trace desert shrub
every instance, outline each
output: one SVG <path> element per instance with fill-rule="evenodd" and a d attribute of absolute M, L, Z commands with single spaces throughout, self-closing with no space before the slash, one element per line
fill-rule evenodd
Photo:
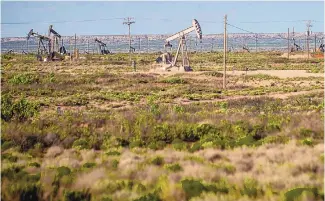
<path fill-rule="evenodd" d="M 148 146 L 148 148 L 155 150 L 159 150 L 164 148 L 166 146 L 166 142 L 162 141 L 156 141 L 158 142 L 154 141 L 152 142 L 150 142 Z"/>
<path fill-rule="evenodd" d="M 84 149 L 90 149 L 91 147 L 89 143 L 89 140 L 87 140 L 83 138 L 79 139 L 78 139 L 74 141 L 72 147 L 79 150 Z"/>
<path fill-rule="evenodd" d="M 39 163 L 35 162 L 32 162 L 27 165 L 31 167 L 35 167 L 39 168 L 41 165 Z"/>
<path fill-rule="evenodd" d="M 254 198 L 258 196 L 259 194 L 263 194 L 263 191 L 262 190 L 258 188 L 258 183 L 257 181 L 253 179 L 248 178 L 244 180 L 243 189 L 242 187 L 241 193 L 242 195 L 246 195 L 250 197 L 254 197 Z"/>
<path fill-rule="evenodd" d="M 95 167 L 96 165 L 96 163 L 86 162 L 88 163 L 83 164 L 83 166 L 82 167 L 86 169 Z"/>
<path fill-rule="evenodd" d="M 186 145 L 182 140 L 178 139 L 174 139 L 172 143 L 174 149 L 177 150 L 181 150 L 185 148 L 186 146 Z"/>
<path fill-rule="evenodd" d="M 62 177 L 66 175 L 69 175 L 71 172 L 70 168 L 63 166 L 59 167 L 58 166 L 56 173 L 56 174 L 58 177 Z"/>
<path fill-rule="evenodd" d="M 172 132 L 171 133 L 171 128 L 169 124 L 165 123 L 163 124 L 154 126 L 153 140 L 156 141 L 163 141 L 167 143 L 171 143 L 174 138 L 174 136 Z"/>
<path fill-rule="evenodd" d="M 237 145 L 237 146 L 241 146 L 245 145 L 246 146 L 250 146 L 254 145 L 256 141 L 255 140 L 253 137 L 254 136 L 249 136 L 251 135 L 243 137 L 239 139 L 238 138 Z"/>
<path fill-rule="evenodd" d="M 12 118 L 14 114 L 13 107 L 13 103 L 12 96 L 8 94 L 2 94 L 1 101 L 1 119 L 5 121 L 8 121 Z"/>
<path fill-rule="evenodd" d="M 39 77 L 36 75 L 25 73 L 21 74 L 18 74 L 14 76 L 8 80 L 8 83 L 17 84 L 27 84 L 38 83 L 39 81 Z"/>
<path fill-rule="evenodd" d="M 10 60 L 14 58 L 8 54 L 2 54 L 1 56 L 2 60 Z"/>
<path fill-rule="evenodd" d="M 285 144 L 289 141 L 289 137 L 282 135 L 276 135 L 274 136 L 269 136 L 265 137 L 262 141 L 263 144 Z"/>
<path fill-rule="evenodd" d="M 217 72 L 207 72 L 205 73 L 201 73 L 204 75 L 216 77 L 223 77 L 223 73 Z"/>
<path fill-rule="evenodd" d="M 1 145 L 1 150 L 4 151 L 14 146 L 14 143 L 11 141 L 4 141 Z"/>
<path fill-rule="evenodd" d="M 184 169 L 177 163 L 173 163 L 175 164 L 167 164 L 164 166 L 166 169 L 171 171 L 174 172 L 182 171 Z"/>
<path fill-rule="evenodd" d="M 161 201 L 160 196 L 159 198 L 158 194 L 154 193 L 149 193 L 149 194 L 142 196 L 141 197 L 134 200 L 132 201 Z"/>
<path fill-rule="evenodd" d="M 102 197 L 100 201 L 114 201 L 112 199 L 108 197 L 104 197 L 103 199 Z"/>
<path fill-rule="evenodd" d="M 192 144 L 192 145 L 188 150 L 192 153 L 196 151 L 199 151 L 201 148 L 201 143 L 200 142 L 196 142 Z"/>
<path fill-rule="evenodd" d="M 164 158 L 160 156 L 157 156 L 151 160 L 151 164 L 153 164 L 159 166 L 164 164 Z"/>
<path fill-rule="evenodd" d="M 23 167 L 19 166 L 12 166 L 2 170 L 1 173 L 1 177 L 3 178 L 7 178 L 11 180 L 15 180 L 17 178 L 25 176 L 27 173 L 21 169 L 23 169 Z"/>
<path fill-rule="evenodd" d="M 88 192 L 75 191 L 71 191 L 67 190 L 69 191 L 65 191 L 64 196 L 64 201 L 90 201 L 91 199 L 91 194 Z"/>
<path fill-rule="evenodd" d="M 301 128 L 299 131 L 300 136 L 305 137 L 312 137 L 312 136 L 314 133 L 311 129 Z"/>
<path fill-rule="evenodd" d="M 128 140 L 121 138 L 116 138 L 118 145 L 124 147 L 128 147 L 130 143 Z"/>
<path fill-rule="evenodd" d="M 1 107 L 1 119 L 5 121 L 9 121 L 13 118 L 14 118 L 20 121 L 24 121 L 28 119 L 29 117 L 33 117 L 34 115 L 38 114 L 40 106 L 38 102 L 32 102 L 28 101 L 24 98 L 19 99 L 18 101 L 14 102 L 11 95 L 9 94 L 4 94 L 3 96 L 2 94 Z"/>
<path fill-rule="evenodd" d="M 113 160 L 112 160 L 111 164 L 112 168 L 117 169 L 118 167 L 119 161 L 115 159 Z"/>
<path fill-rule="evenodd" d="M 303 145 L 312 146 L 314 145 L 313 139 L 311 138 L 306 138 L 302 140 L 301 141 L 302 146 Z"/>
<path fill-rule="evenodd" d="M 5 153 L 3 154 L 2 155 L 2 160 L 7 160 L 11 162 L 15 162 L 19 159 L 18 158 L 17 156 L 14 156 L 10 153 Z"/>
<path fill-rule="evenodd" d="M 117 151 L 110 151 L 106 152 L 106 155 L 111 156 L 117 156 L 121 155 L 121 153 Z"/>
<path fill-rule="evenodd" d="M 185 110 L 183 106 L 177 105 L 176 104 L 173 108 L 173 110 L 177 113 L 184 113 Z"/>
<path fill-rule="evenodd" d="M 181 180 L 182 187 L 185 193 L 187 200 L 189 200 L 194 197 L 200 196 L 203 191 L 212 191 L 216 192 L 217 190 L 217 188 L 215 186 L 211 185 L 205 185 L 203 184 L 199 181 L 197 180 L 187 179 L 182 181 Z"/>
<path fill-rule="evenodd" d="M 130 148 L 141 147 L 143 144 L 144 143 L 140 140 L 134 140 L 136 141 L 132 141 L 129 145 Z"/>
<path fill-rule="evenodd" d="M 320 197 L 318 198 L 322 197 L 318 194 L 318 192 L 317 188 L 296 188 L 292 189 L 288 191 L 284 194 L 285 197 L 285 201 L 293 201 L 298 200 L 303 193 L 304 192 L 309 192 L 313 194 L 314 194 L 315 197 Z"/>
<path fill-rule="evenodd" d="M 23 187 L 25 188 L 21 189 L 20 196 L 20 201 L 36 201 L 40 200 L 38 195 L 40 190 L 40 189 L 37 185 L 33 184 L 31 185 L 27 185 Z"/>
<path fill-rule="evenodd" d="M 186 81 L 179 77 L 171 77 L 164 79 L 159 82 L 165 83 L 174 84 L 183 84 L 187 83 Z"/>
<path fill-rule="evenodd" d="M 68 106 L 78 106 L 87 105 L 89 103 L 88 98 L 79 94 L 76 95 L 68 98 L 67 98 L 63 101 L 63 105 Z"/>

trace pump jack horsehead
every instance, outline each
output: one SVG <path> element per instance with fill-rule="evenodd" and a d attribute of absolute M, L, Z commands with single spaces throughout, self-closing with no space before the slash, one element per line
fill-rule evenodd
<path fill-rule="evenodd" d="M 197 38 L 201 40 L 202 38 L 202 31 L 200 26 L 197 20 L 193 18 L 192 22 L 192 26 L 177 33 L 169 37 L 165 40 L 165 47 L 171 47 L 171 46 L 170 42 L 176 39 L 179 39 L 179 42 L 176 54 L 174 59 L 171 59 L 171 57 L 170 53 L 166 53 L 157 58 L 156 61 L 159 62 L 163 61 L 164 63 L 169 65 L 163 69 L 165 70 L 169 70 L 173 67 L 176 66 L 178 56 L 181 51 L 182 57 L 182 68 L 181 70 L 187 71 L 192 71 L 192 70 L 189 63 L 189 59 L 187 51 L 186 40 L 185 36 L 194 31 L 196 32 L 196 34 Z M 180 70 L 180 69 L 178 66 L 178 70 Z"/>
<path fill-rule="evenodd" d="M 41 61 L 42 61 L 42 56 L 40 56 L 46 52 L 47 56 L 44 60 L 45 61 L 49 61 L 62 60 L 62 58 L 59 53 L 64 54 L 66 53 L 65 47 L 63 45 L 59 48 L 59 40 L 61 39 L 61 35 L 59 34 L 54 30 L 52 25 L 50 25 L 48 32 L 48 36 L 41 35 L 35 32 L 31 29 L 27 36 L 27 41 L 32 36 L 33 36 L 39 39 L 38 44 L 37 59 Z M 48 48 L 43 44 L 45 40 L 48 44 Z"/>

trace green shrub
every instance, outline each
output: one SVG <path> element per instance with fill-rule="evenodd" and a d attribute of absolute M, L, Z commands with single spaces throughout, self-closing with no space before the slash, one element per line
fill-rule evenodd
<path fill-rule="evenodd" d="M 200 195 L 204 190 L 206 190 L 205 186 L 199 181 L 195 180 L 191 180 L 188 179 L 181 181 L 183 190 L 184 190 L 187 200 L 189 200 L 193 197 L 201 196 Z"/>
<path fill-rule="evenodd" d="M 303 137 L 312 137 L 312 136 L 314 132 L 310 129 L 302 128 L 299 130 L 299 134 Z"/>
<path fill-rule="evenodd" d="M 304 192 L 311 192 L 316 197 L 322 197 L 318 195 L 318 191 L 317 188 L 295 188 L 293 189 L 292 189 L 288 191 L 284 194 L 285 196 L 285 201 L 293 201 L 298 200 L 303 193 Z"/>
<path fill-rule="evenodd" d="M 162 201 L 159 196 L 155 193 L 149 193 L 149 194 L 142 196 L 141 197 L 134 200 L 132 201 Z"/>
<path fill-rule="evenodd" d="M 112 199 L 108 197 L 105 197 L 100 200 L 101 201 L 114 201 Z"/>
<path fill-rule="evenodd" d="M 111 156 L 117 156 L 121 155 L 121 153 L 117 151 L 110 151 L 106 152 L 106 155 Z"/>
<path fill-rule="evenodd" d="M 20 201 L 36 201 L 40 200 L 38 194 L 39 194 L 39 190 L 40 190 L 38 186 L 34 184 L 30 185 L 25 185 L 23 189 L 21 189 L 20 197 Z"/>
<path fill-rule="evenodd" d="M 273 144 L 286 144 L 289 140 L 290 139 L 286 136 L 282 135 L 277 135 L 275 136 L 268 136 L 266 137 L 262 140 L 264 144 L 270 144 L 268 143 Z"/>
<path fill-rule="evenodd" d="M 17 162 L 18 158 L 17 156 L 14 156 L 10 153 L 6 153 L 2 154 L 2 160 L 7 160 L 11 162 Z"/>
<path fill-rule="evenodd" d="M 166 144 L 166 142 L 162 141 L 156 141 L 158 142 L 152 141 L 154 142 L 150 142 L 150 145 L 149 143 L 148 148 L 155 150 L 159 150 L 165 148 Z"/>
<path fill-rule="evenodd" d="M 39 168 L 41 165 L 39 163 L 35 162 L 33 162 L 29 163 L 30 168 L 31 167 L 35 167 Z"/>
<path fill-rule="evenodd" d="M 87 140 L 82 138 L 80 139 L 79 139 L 73 142 L 73 143 L 72 147 L 79 150 L 84 149 L 90 149 L 91 147 L 89 143 L 89 140 Z"/>
<path fill-rule="evenodd" d="M 15 102 L 12 100 L 12 96 L 8 94 L 4 94 L 3 96 L 2 94 L 1 107 L 1 118 L 5 121 L 9 121 L 13 118 L 14 118 L 20 121 L 24 121 L 28 119 L 29 117 L 33 117 L 34 115 L 38 114 L 40 105 L 36 102 L 32 102 L 28 101 L 24 98 L 22 98 L 19 100 Z"/>
<path fill-rule="evenodd" d="M 69 175 L 71 172 L 70 168 L 63 166 L 59 167 L 57 169 L 57 176 L 60 177 L 67 175 Z"/>
<path fill-rule="evenodd" d="M 83 166 L 82 167 L 86 169 L 95 167 L 96 165 L 96 163 L 86 162 L 88 163 L 83 164 Z"/>
<path fill-rule="evenodd" d="M 306 138 L 302 140 L 301 143 L 302 145 L 313 146 L 314 144 L 313 139 L 311 138 Z"/>
<path fill-rule="evenodd" d="M 253 198 L 257 197 L 258 194 L 262 192 L 257 186 L 258 186 L 258 182 L 256 180 L 252 179 L 246 179 L 244 180 L 243 189 L 241 191 L 242 195 L 246 195 L 250 197 L 255 197 Z"/>
<path fill-rule="evenodd" d="M 112 160 L 111 164 L 112 168 L 117 169 L 118 167 L 119 161 L 115 159 L 113 160 Z"/>
<path fill-rule="evenodd" d="M 177 84 L 183 84 L 187 83 L 186 81 L 179 77 L 171 77 L 167 78 L 163 80 L 161 80 L 162 83 Z"/>
<path fill-rule="evenodd" d="M 173 163 L 175 164 L 166 164 L 165 167 L 166 169 L 171 171 L 174 172 L 182 171 L 184 169 L 177 163 Z"/>
<path fill-rule="evenodd" d="M 66 191 L 65 190 L 64 197 L 64 201 L 90 201 L 91 199 L 91 194 L 88 192 L 72 191 L 68 191 L 70 190 Z"/>
<path fill-rule="evenodd" d="M 7 81 L 9 82 L 7 83 L 18 84 L 27 84 L 38 83 L 39 81 L 39 77 L 37 75 L 22 73 L 24 74 L 18 74 L 13 77 Z"/>
<path fill-rule="evenodd" d="M 134 140 L 136 141 L 132 141 L 129 145 L 130 148 L 141 147 L 143 143 L 142 142 L 141 140 Z"/>
<path fill-rule="evenodd" d="M 159 166 L 164 164 L 164 158 L 161 157 L 161 156 L 157 156 L 151 160 L 151 164 L 153 164 Z"/>
<path fill-rule="evenodd" d="M 172 143 L 173 148 L 176 150 L 183 150 L 186 146 L 186 145 L 182 140 L 178 139 L 174 139 Z"/>
<path fill-rule="evenodd" d="M 14 146 L 14 143 L 11 141 L 4 141 L 1 145 L 1 150 L 4 151 Z"/>
<path fill-rule="evenodd" d="M 191 147 L 189 149 L 190 152 L 192 153 L 196 151 L 199 151 L 201 148 L 201 143 L 200 142 L 196 142 L 194 143 L 193 143 Z"/>

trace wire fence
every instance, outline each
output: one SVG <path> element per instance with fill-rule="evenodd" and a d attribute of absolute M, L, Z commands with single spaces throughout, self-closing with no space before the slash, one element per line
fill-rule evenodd
<path fill-rule="evenodd" d="M 279 34 L 256 34 L 254 33 L 242 34 L 228 33 L 228 50 L 233 52 L 244 51 L 255 51 L 259 52 L 264 51 L 287 51 L 288 45 L 288 38 L 285 33 Z M 129 45 L 128 36 L 77 36 L 75 40 L 75 36 L 63 36 L 58 46 L 64 46 L 68 53 L 72 52 L 76 47 L 82 53 L 96 54 L 100 53 L 100 46 L 94 39 L 97 38 L 101 41 L 106 44 L 106 49 L 113 53 L 125 53 L 129 52 Z M 186 38 L 186 44 L 189 52 L 200 52 L 223 51 L 223 34 L 217 34 L 213 35 L 203 35 L 202 40 L 197 39 L 195 36 L 191 35 Z M 164 38 L 169 37 L 162 35 L 151 36 L 145 35 L 139 36 L 132 36 L 131 45 L 135 50 L 135 53 L 145 53 L 162 52 L 166 50 L 164 46 L 165 43 Z M 30 38 L 28 41 L 24 38 L 12 38 L 8 41 L 2 38 L 1 47 L 1 52 L 4 53 L 10 51 L 14 53 L 37 53 L 38 47 L 38 38 Z M 315 36 L 309 36 L 309 47 L 311 51 L 318 48 L 324 41 L 323 33 L 316 33 Z M 306 50 L 306 37 L 302 34 L 297 33 L 295 39 L 295 43 L 299 45 L 304 50 Z M 171 42 L 172 47 L 167 50 L 176 50 L 178 45 L 178 39 Z M 293 47 L 294 43 L 293 39 L 289 37 L 289 43 L 290 47 Z"/>

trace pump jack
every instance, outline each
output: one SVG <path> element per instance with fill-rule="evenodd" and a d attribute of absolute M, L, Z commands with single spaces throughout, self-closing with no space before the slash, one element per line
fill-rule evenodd
<path fill-rule="evenodd" d="M 295 38 L 292 38 L 294 45 L 295 46 L 291 48 L 291 52 L 298 51 L 302 51 L 302 49 L 297 43 L 296 45 Z"/>
<path fill-rule="evenodd" d="M 100 51 L 102 55 L 107 54 L 109 54 L 111 52 L 105 48 L 107 47 L 106 44 L 96 38 L 95 37 L 95 42 L 97 42 L 99 46 Z"/>
<path fill-rule="evenodd" d="M 62 47 L 59 48 L 59 39 L 61 39 L 61 35 L 59 34 L 54 30 L 52 25 L 50 25 L 49 28 L 48 32 L 48 36 L 41 35 L 31 29 L 29 33 L 27 35 L 27 39 L 28 41 L 30 37 L 33 36 L 39 39 L 38 44 L 37 59 L 41 61 L 42 61 L 42 57 L 41 55 L 45 53 L 47 54 L 47 56 L 46 60 L 49 61 L 49 60 L 53 61 L 58 60 L 62 60 L 59 53 L 58 53 L 60 50 L 61 54 L 65 54 L 66 53 L 65 49 L 63 45 L 63 40 L 62 43 Z M 48 43 L 48 49 L 44 44 L 44 40 L 45 41 Z M 52 37 L 51 35 L 52 33 Z"/>
<path fill-rule="evenodd" d="M 163 69 L 165 70 L 169 70 L 174 66 L 176 66 L 178 56 L 180 51 L 181 51 L 182 55 L 182 68 L 186 71 L 192 71 L 192 70 L 189 63 L 189 59 L 187 51 L 186 41 L 185 36 L 194 31 L 196 32 L 197 38 L 202 39 L 202 31 L 200 26 L 197 20 L 193 18 L 192 22 L 192 26 L 173 35 L 169 37 L 165 40 L 165 47 L 171 47 L 171 46 L 170 42 L 176 39 L 180 39 L 179 42 L 176 54 L 174 59 L 173 60 L 170 54 L 171 53 L 165 53 L 156 59 L 156 62 L 161 62 L 162 60 L 165 64 L 169 64 Z"/>

